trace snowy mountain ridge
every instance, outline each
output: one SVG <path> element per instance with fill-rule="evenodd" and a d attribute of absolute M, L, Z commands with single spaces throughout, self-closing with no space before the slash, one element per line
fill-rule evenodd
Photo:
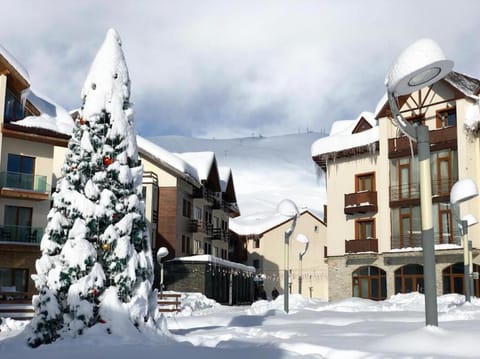
<path fill-rule="evenodd" d="M 165 136 L 147 137 L 150 141 L 171 152 L 178 153 L 204 151 L 211 151 L 215 153 L 218 166 L 231 167 L 239 207 L 242 215 L 248 215 L 254 213 L 275 211 L 276 205 L 284 198 L 292 199 L 300 209 L 306 207 L 322 216 L 325 202 L 325 186 L 323 174 L 313 161 L 311 157 L 311 144 L 324 135 L 317 132 L 304 133 L 270 137 L 254 137 L 227 139 L 211 139 L 193 138 L 181 136 Z"/>

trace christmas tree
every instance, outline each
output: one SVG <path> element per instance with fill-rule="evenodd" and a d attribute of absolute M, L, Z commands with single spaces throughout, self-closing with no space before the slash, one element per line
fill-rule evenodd
<path fill-rule="evenodd" d="M 133 125 L 133 113 L 130 102 L 130 80 L 118 33 L 111 28 L 93 63 L 82 91 L 83 106 L 68 146 L 61 178 L 53 195 L 53 206 L 48 215 L 48 222 L 41 244 L 42 257 L 36 263 L 37 273 L 33 278 L 39 293 L 33 300 L 35 316 L 29 326 L 28 344 L 34 347 L 46 343 L 50 343 L 65 335 L 78 336 L 87 328 L 101 322 L 109 333 L 121 327 L 114 323 L 125 319 L 138 329 L 151 318 L 156 304 L 156 293 L 152 291 L 153 267 L 150 243 L 144 215 L 144 203 L 142 199 L 142 182 L 143 168 L 140 164 Z"/>

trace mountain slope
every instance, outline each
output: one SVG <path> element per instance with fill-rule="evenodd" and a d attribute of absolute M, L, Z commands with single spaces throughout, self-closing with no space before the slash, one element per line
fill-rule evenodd
<path fill-rule="evenodd" d="M 269 137 L 253 137 L 233 139 L 203 139 L 178 136 L 160 136 L 147 138 L 169 151 L 179 153 L 201 151 L 214 151 L 219 166 L 226 166 L 232 169 L 235 188 L 238 202 L 242 215 L 275 210 L 277 204 L 284 198 L 289 198 L 296 202 L 299 207 L 307 207 L 319 214 L 323 213 L 323 205 L 325 201 L 325 188 L 323 175 L 311 158 L 310 148 L 312 143 L 323 135 L 312 132 L 308 133 Z"/>

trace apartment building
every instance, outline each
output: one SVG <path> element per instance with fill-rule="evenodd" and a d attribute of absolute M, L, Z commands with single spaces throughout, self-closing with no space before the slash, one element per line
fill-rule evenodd
<path fill-rule="evenodd" d="M 273 289 L 276 288 L 280 294 L 285 293 L 284 278 L 284 270 L 288 269 L 289 276 L 288 289 L 289 293 L 299 293 L 306 297 L 328 299 L 328 270 L 326 260 L 326 224 L 318 215 L 307 209 L 302 209 L 298 217 L 294 231 L 290 238 L 288 248 L 288 265 L 285 261 L 285 231 L 291 227 L 293 220 L 278 213 L 257 213 L 232 219 L 230 226 L 232 233 L 238 243 L 242 243 L 247 254 L 245 264 L 256 268 L 257 278 L 257 296 L 261 297 L 260 291 L 264 290 L 267 297 L 271 299 Z M 308 246 L 304 241 L 308 240 Z"/>
<path fill-rule="evenodd" d="M 27 71 L 5 49 L 0 48 L 0 124 L 1 128 L 0 139 L 0 299 L 19 299 L 31 297 L 35 291 L 34 282 L 29 278 L 35 271 L 35 260 L 40 257 L 40 249 L 39 245 L 47 219 L 50 203 L 52 187 L 56 180 L 53 172 L 54 146 L 66 146 L 69 137 L 63 132 L 68 132 L 72 125 L 71 119 L 66 111 L 35 94 L 31 88 Z M 40 121 L 47 125 L 40 129 L 34 125 Z"/>
<path fill-rule="evenodd" d="M 423 257 L 422 253 L 418 163 L 416 143 L 412 143 L 392 124 L 390 111 L 385 95 L 374 113 L 363 112 L 356 120 L 334 122 L 329 136 L 318 140 L 312 146 L 312 158 L 326 173 L 329 225 L 327 229 L 329 293 L 330 300 L 354 296 L 379 300 L 384 299 L 394 294 L 415 291 L 423 292 Z M 463 250 L 458 226 L 453 217 L 449 201 L 450 189 L 458 179 L 471 178 L 480 183 L 480 149 L 478 135 L 471 131 L 466 131 L 465 122 L 468 117 L 478 112 L 478 94 L 480 90 L 480 80 L 452 71 L 448 76 L 431 86 L 399 99 L 399 107 L 403 116 L 412 123 L 420 122 L 429 126 L 430 136 L 433 217 L 436 263 L 437 294 L 452 293 L 464 293 L 463 268 Z M 470 228 L 470 237 L 473 241 L 474 272 L 478 272 L 480 240 L 478 225 Z M 462 216 L 469 213 L 479 218 L 479 203 L 477 198 L 460 207 Z M 475 295 L 480 295 L 478 281 L 475 280 Z"/>

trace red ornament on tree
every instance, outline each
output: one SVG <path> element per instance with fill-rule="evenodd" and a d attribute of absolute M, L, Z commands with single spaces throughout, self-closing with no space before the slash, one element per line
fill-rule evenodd
<path fill-rule="evenodd" d="M 105 156 L 103 159 L 103 164 L 106 166 L 108 166 L 112 164 L 113 162 L 112 158 L 108 156 Z"/>
<path fill-rule="evenodd" d="M 87 123 L 85 119 L 82 117 L 81 117 L 79 121 L 80 123 L 80 125 L 85 125 Z"/>
<path fill-rule="evenodd" d="M 92 291 L 92 295 L 96 297 L 98 293 L 98 292 L 96 288 L 93 288 Z"/>

